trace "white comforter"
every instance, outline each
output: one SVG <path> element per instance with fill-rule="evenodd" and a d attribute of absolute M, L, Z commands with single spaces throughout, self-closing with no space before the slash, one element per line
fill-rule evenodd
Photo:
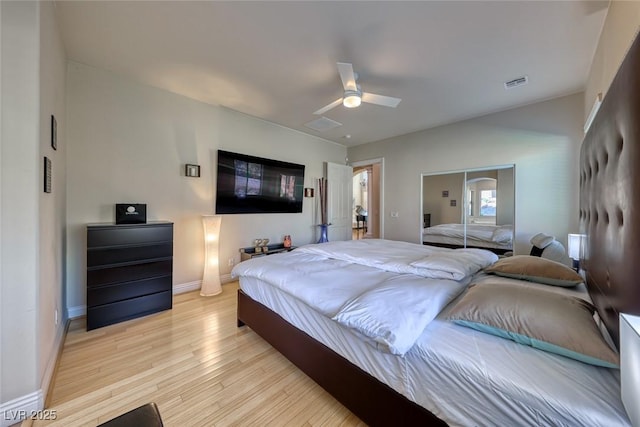
<path fill-rule="evenodd" d="M 391 272 L 413 274 L 427 278 L 434 278 L 460 280 L 495 262 L 497 258 L 496 254 L 480 249 L 459 249 L 455 250 L 415 244 L 406 242 L 378 239 L 364 239 L 362 240 L 340 241 L 309 245 L 301 247 L 298 251 L 316 255 L 326 258 L 337 259 L 371 267 Z"/>
<path fill-rule="evenodd" d="M 466 288 L 470 275 L 496 261 L 498 256 L 488 251 L 473 249 L 460 249 L 454 250 L 386 240 L 369 239 L 355 241 L 333 242 L 303 246 L 291 252 L 252 259 L 236 265 L 231 276 L 249 276 L 268 282 L 297 298 L 326 316 L 352 329 L 380 349 L 400 356 L 411 348 L 426 326 L 446 305 Z"/>

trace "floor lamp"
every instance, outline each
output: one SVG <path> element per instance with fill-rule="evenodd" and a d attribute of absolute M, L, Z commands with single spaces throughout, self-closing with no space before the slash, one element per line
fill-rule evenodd
<path fill-rule="evenodd" d="M 219 271 L 219 236 L 222 216 L 212 215 L 203 215 L 202 220 L 203 220 L 204 238 L 205 249 L 204 270 L 200 295 L 203 296 L 212 296 L 220 294 L 222 290 Z"/>

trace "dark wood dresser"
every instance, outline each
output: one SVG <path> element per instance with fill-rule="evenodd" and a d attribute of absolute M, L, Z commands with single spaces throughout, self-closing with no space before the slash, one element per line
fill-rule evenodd
<path fill-rule="evenodd" d="M 111 223 L 87 225 L 87 330 L 90 330 L 172 308 L 173 230 L 173 222 L 150 222 L 145 224 L 134 224 L 116 225 Z"/>

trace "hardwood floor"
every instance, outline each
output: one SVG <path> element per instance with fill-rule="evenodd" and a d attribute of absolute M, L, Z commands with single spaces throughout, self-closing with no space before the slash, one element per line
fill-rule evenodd
<path fill-rule="evenodd" d="M 352 239 L 355 240 L 364 239 L 366 235 L 366 233 L 364 229 L 362 228 L 358 229 L 354 228 L 352 228 Z"/>
<path fill-rule="evenodd" d="M 174 305 L 172 310 L 86 332 L 84 318 L 72 321 L 65 342 L 47 409 L 55 412 L 56 421 L 34 421 L 33 426 L 95 426 L 152 400 L 157 403 L 165 426 L 248 426 L 252 425 L 297 426 L 364 426 L 360 420 L 282 356 L 248 327 L 236 328 L 236 300 L 237 282 L 223 285 L 223 294 L 213 297 L 200 297 L 197 291 L 174 296 Z"/>

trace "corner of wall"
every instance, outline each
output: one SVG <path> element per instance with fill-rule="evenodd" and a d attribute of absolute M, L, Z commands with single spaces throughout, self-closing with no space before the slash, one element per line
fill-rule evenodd
<path fill-rule="evenodd" d="M 44 405 L 44 395 L 41 389 L 36 391 L 4 403 L 0 404 L 0 412 L 1 416 L 0 423 L 0 427 L 8 427 L 27 419 L 43 409 Z"/>

